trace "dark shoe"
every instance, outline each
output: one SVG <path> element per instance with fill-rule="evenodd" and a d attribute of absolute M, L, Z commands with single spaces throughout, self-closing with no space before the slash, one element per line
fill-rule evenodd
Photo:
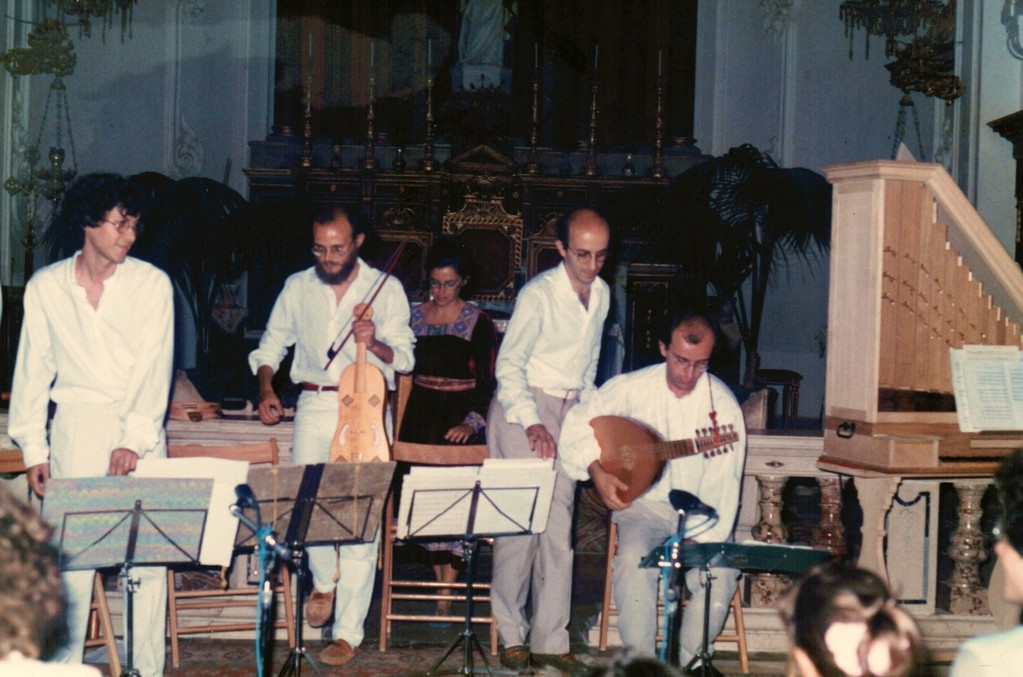
<path fill-rule="evenodd" d="M 319 658 L 320 662 L 328 665 L 337 666 L 342 666 L 346 665 L 354 659 L 359 649 L 352 647 L 346 640 L 340 639 L 335 641 L 320 653 Z"/>
<path fill-rule="evenodd" d="M 724 677 L 723 673 L 714 667 L 712 663 L 708 663 L 705 671 L 701 664 L 690 668 L 683 673 L 688 677 Z"/>
<path fill-rule="evenodd" d="M 335 592 L 333 590 L 328 593 L 323 593 L 314 589 L 309 596 L 306 607 L 306 620 L 310 627 L 317 628 L 325 625 L 331 617 L 333 613 Z"/>
<path fill-rule="evenodd" d="M 500 647 L 499 654 L 499 659 L 502 666 L 511 670 L 520 671 L 528 668 L 530 655 L 526 648 L 521 645 L 515 645 L 510 647 Z"/>
<path fill-rule="evenodd" d="M 533 666 L 540 667 L 550 667 L 572 676 L 579 675 L 588 675 L 590 667 L 579 661 L 572 653 L 556 654 L 544 654 L 530 653 L 530 660 Z"/>

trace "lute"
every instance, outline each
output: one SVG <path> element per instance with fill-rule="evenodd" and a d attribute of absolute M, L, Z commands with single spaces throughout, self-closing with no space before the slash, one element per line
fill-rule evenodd
<path fill-rule="evenodd" d="M 619 490 L 619 497 L 622 501 L 631 502 L 649 489 L 659 478 L 667 462 L 674 459 L 700 455 L 707 459 L 730 452 L 738 437 L 732 425 L 719 426 L 697 430 L 695 438 L 675 441 L 665 441 L 654 431 L 647 426 L 631 418 L 616 416 L 600 416 L 589 421 L 601 449 L 601 466 L 628 486 L 626 490 Z"/>

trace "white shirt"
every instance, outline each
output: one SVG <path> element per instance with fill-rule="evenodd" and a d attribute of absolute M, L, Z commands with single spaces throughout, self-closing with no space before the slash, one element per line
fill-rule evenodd
<path fill-rule="evenodd" d="M 982 635 L 966 642 L 961 646 L 949 671 L 949 677 L 1001 677 L 1014 674 L 1023 664 L 1023 625 L 1006 631 Z"/>
<path fill-rule="evenodd" d="M 249 364 L 254 375 L 262 365 L 268 365 L 276 372 L 289 346 L 295 345 L 295 354 L 290 373 L 291 380 L 296 383 L 306 382 L 326 386 L 337 386 L 343 369 L 356 360 L 357 350 L 354 338 L 349 338 L 326 372 L 327 351 L 343 331 L 346 335 L 352 326 L 354 305 L 368 299 L 383 274 L 359 259 L 356 277 L 338 303 L 330 286 L 322 282 L 312 267 L 289 276 L 274 306 L 258 348 L 249 354 Z M 372 307 L 377 339 L 390 347 L 395 355 L 388 366 L 367 350 L 367 362 L 381 368 L 390 389 L 394 389 L 394 372 L 410 372 L 414 365 L 414 335 L 409 325 L 410 313 L 408 300 L 399 281 L 391 276 L 376 297 Z"/>
<path fill-rule="evenodd" d="M 714 527 L 696 537 L 699 542 L 719 542 L 728 540 L 737 515 L 746 449 L 746 434 L 742 411 L 731 391 L 723 382 L 708 373 L 703 373 L 692 392 L 679 399 L 667 386 L 666 364 L 662 363 L 613 378 L 596 391 L 586 403 L 571 410 L 564 421 L 558 445 L 558 461 L 567 475 L 578 480 L 589 480 L 589 465 L 600 458 L 600 449 L 589 421 L 597 416 L 608 415 L 624 416 L 640 421 L 659 433 L 666 440 L 692 439 L 698 430 L 711 427 L 711 398 L 719 426 L 732 425 L 739 437 L 728 452 L 708 459 L 699 454 L 670 461 L 660 480 L 637 500 L 667 502 L 670 489 L 689 491 L 717 511 L 720 520 Z"/>
<path fill-rule="evenodd" d="M 530 387 L 556 391 L 579 390 L 581 402 L 593 391 L 603 327 L 609 308 L 610 296 L 607 284 L 598 277 L 591 286 L 588 308 L 583 306 L 572 286 L 564 263 L 535 277 L 519 293 L 496 361 L 497 396 L 508 422 L 527 427 L 541 422 Z"/>
<path fill-rule="evenodd" d="M 39 660 L 26 658 L 18 651 L 13 651 L 0 660 L 0 673 L 8 677 L 100 677 L 102 673 L 95 667 L 83 664 L 73 664 L 47 663 Z"/>
<path fill-rule="evenodd" d="M 173 354 L 173 300 L 171 283 L 165 273 L 144 261 L 128 257 L 103 284 L 103 291 L 96 309 L 89 304 L 85 289 L 75 281 L 75 261 L 81 252 L 37 271 L 27 283 L 24 300 L 24 318 L 13 382 L 8 433 L 22 449 L 25 464 L 29 467 L 50 460 L 47 436 L 48 400 L 61 404 L 108 404 L 118 409 L 122 425 L 120 440 L 115 446 L 130 449 L 142 457 L 161 444 L 164 419 L 169 401 Z"/>

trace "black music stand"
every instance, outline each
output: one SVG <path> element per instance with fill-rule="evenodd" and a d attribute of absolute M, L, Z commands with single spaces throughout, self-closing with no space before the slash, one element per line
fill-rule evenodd
<path fill-rule="evenodd" d="M 148 479 L 124 477 L 53 479 L 47 483 L 47 495 L 43 507 L 43 518 L 55 528 L 55 539 L 60 552 L 59 563 L 61 570 L 86 570 L 119 566 L 125 599 L 126 654 L 121 677 L 133 677 L 140 674 L 133 662 L 133 597 L 139 581 L 131 579 L 131 567 L 138 565 L 162 565 L 199 562 L 201 545 L 213 486 L 213 479 Z"/>
<path fill-rule="evenodd" d="M 402 540 L 421 541 L 460 539 L 466 563 L 466 598 L 463 630 L 424 674 L 429 675 L 474 675 L 474 652 L 478 652 L 488 675 L 495 674 L 473 629 L 475 566 L 474 553 L 481 538 L 540 533 L 545 529 L 554 487 L 555 473 L 552 462 L 539 460 L 524 464 L 518 459 L 487 459 L 482 467 L 415 467 L 403 482 L 397 537 Z M 458 671 L 436 672 L 461 644 L 463 651 L 463 663 Z"/>
<path fill-rule="evenodd" d="M 703 635 L 701 649 L 685 668 L 689 671 L 696 662 L 700 661 L 699 673 L 704 677 L 710 674 L 711 656 L 709 648 L 710 597 L 713 577 L 710 573 L 710 568 L 732 568 L 745 571 L 776 572 L 799 574 L 830 557 L 829 551 L 800 546 L 770 544 L 718 542 L 714 543 L 688 543 L 679 548 L 679 536 L 673 536 L 646 555 L 641 562 L 640 567 L 660 567 L 675 571 L 680 569 L 697 568 L 701 570 L 701 584 L 705 590 L 705 598 L 703 619 Z M 678 662 L 673 655 L 671 663 Z M 676 621 L 672 617 L 671 625 Z"/>
<path fill-rule="evenodd" d="M 296 642 L 278 676 L 301 676 L 302 660 L 306 660 L 317 675 L 321 673 L 303 645 L 303 592 L 301 584 L 307 572 L 305 550 L 308 545 L 361 543 L 372 541 L 379 527 L 382 510 L 393 476 L 396 462 L 372 462 L 368 463 L 332 463 L 250 469 L 248 479 L 262 515 L 272 515 L 274 532 L 285 534 L 281 540 L 290 551 L 299 585 L 295 595 Z M 247 546 L 256 545 L 254 534 L 240 534 L 236 545 Z"/>

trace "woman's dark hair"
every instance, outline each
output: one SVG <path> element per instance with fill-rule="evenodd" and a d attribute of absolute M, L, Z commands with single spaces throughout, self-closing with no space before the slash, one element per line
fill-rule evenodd
<path fill-rule="evenodd" d="M 467 297 L 470 293 L 475 264 L 472 253 L 465 245 L 458 241 L 450 238 L 440 238 L 435 240 L 427 255 L 425 264 L 427 277 L 426 283 L 429 284 L 429 275 L 434 269 L 452 267 L 466 283 L 461 289 L 460 296 Z"/>
<path fill-rule="evenodd" d="M 1018 552 L 1023 554 L 1023 449 L 1017 449 L 1003 461 L 995 475 L 995 481 L 1002 510 L 1001 527 L 1002 532 L 1010 545 Z"/>

